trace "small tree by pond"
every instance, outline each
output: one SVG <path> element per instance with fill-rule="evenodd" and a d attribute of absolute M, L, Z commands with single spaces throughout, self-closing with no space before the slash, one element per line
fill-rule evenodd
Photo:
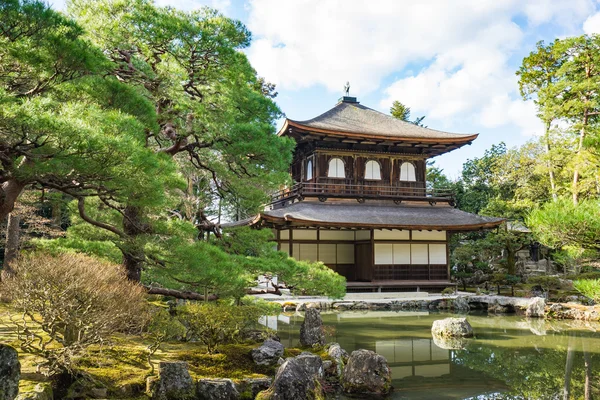
<path fill-rule="evenodd" d="M 77 360 L 90 345 L 106 343 L 115 332 L 140 332 L 147 319 L 147 307 L 144 288 L 126 280 L 122 267 L 78 254 L 62 254 L 55 256 L 39 253 L 22 255 L 13 265 L 15 275 L 1 283 L 2 294 L 11 301 L 11 305 L 18 313 L 10 315 L 11 328 L 16 334 L 22 351 L 36 355 L 46 360 L 37 367 L 44 373 L 50 375 L 73 371 Z"/>

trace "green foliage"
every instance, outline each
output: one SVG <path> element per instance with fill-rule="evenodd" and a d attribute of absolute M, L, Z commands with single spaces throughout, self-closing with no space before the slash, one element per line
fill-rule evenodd
<path fill-rule="evenodd" d="M 188 329 L 188 336 L 198 340 L 207 346 L 208 353 L 215 353 L 220 345 L 230 343 L 238 342 L 244 334 L 255 326 L 259 318 L 264 315 L 264 307 L 248 304 L 239 306 L 222 303 L 191 303 L 178 309 L 178 318 Z"/>
<path fill-rule="evenodd" d="M 412 123 L 419 126 L 423 126 L 422 122 L 426 116 L 417 117 L 414 121 L 410 121 L 410 116 L 411 112 L 410 107 L 408 107 L 402 103 L 398 101 L 394 101 L 390 109 L 390 114 L 394 117 L 403 121 Z"/>
<path fill-rule="evenodd" d="M 595 280 L 600 279 L 600 271 L 596 270 L 596 271 L 585 272 L 577 274 L 567 276 L 567 279 L 576 280 Z"/>
<path fill-rule="evenodd" d="M 600 302 L 600 279 L 581 279 L 573 282 L 573 285 L 576 290 L 581 293 L 585 296 L 591 299 L 595 302 Z"/>
<path fill-rule="evenodd" d="M 451 287 L 446 287 L 448 288 L 444 288 L 441 293 L 443 295 L 451 295 L 455 294 L 456 290 L 455 288 Z"/>
<path fill-rule="evenodd" d="M 147 328 L 146 337 L 150 342 L 147 347 L 148 353 L 148 363 L 151 368 L 151 374 L 154 374 L 155 366 L 152 360 L 153 355 L 160 349 L 163 342 L 173 340 L 178 340 L 186 336 L 186 328 L 178 319 L 174 318 L 170 315 L 169 311 L 163 308 L 157 308 L 152 314 Z"/>
<path fill-rule="evenodd" d="M 596 200 L 584 200 L 575 205 L 570 201 L 564 198 L 554 202 L 550 202 L 532 212 L 526 221 L 540 242 L 549 247 L 558 249 L 569 246 L 596 250 L 600 249 L 600 202 Z"/>
<path fill-rule="evenodd" d="M 532 276 L 527 279 L 527 283 L 531 285 L 538 286 L 545 292 L 547 292 L 550 290 L 557 290 L 561 288 L 561 282 L 559 278 L 554 276 Z"/>

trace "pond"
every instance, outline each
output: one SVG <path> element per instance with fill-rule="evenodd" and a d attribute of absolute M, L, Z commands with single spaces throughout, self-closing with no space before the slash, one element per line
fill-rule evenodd
<path fill-rule="evenodd" d="M 372 350 L 386 357 L 391 368 L 394 388 L 393 399 L 583 399 L 600 398 L 600 324 L 577 321 L 549 321 L 513 316 L 499 316 L 483 314 L 469 314 L 467 318 L 473 327 L 476 337 L 469 340 L 467 346 L 460 350 L 449 350 L 438 347 L 431 338 L 430 330 L 434 320 L 457 315 L 431 312 L 370 311 L 356 312 L 322 313 L 328 342 L 337 342 L 349 352 L 361 348 Z M 302 312 L 271 317 L 262 321 L 277 332 L 286 347 L 298 346 L 300 325 L 303 319 Z"/>

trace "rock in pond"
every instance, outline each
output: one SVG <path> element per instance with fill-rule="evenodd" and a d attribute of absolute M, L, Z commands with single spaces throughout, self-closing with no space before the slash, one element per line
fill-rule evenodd
<path fill-rule="evenodd" d="M 325 336 L 324 336 L 322 319 L 319 310 L 315 308 L 307 308 L 305 312 L 305 318 L 300 329 L 300 344 L 303 346 L 323 346 L 325 343 Z"/>
<path fill-rule="evenodd" d="M 201 400 L 236 400 L 240 398 L 240 395 L 236 387 L 231 379 L 199 379 L 197 386 L 197 395 L 196 399 Z"/>
<path fill-rule="evenodd" d="M 185 362 L 159 362 L 159 374 L 158 378 L 154 377 L 148 378 L 147 391 L 150 393 L 153 400 L 179 400 L 194 399 L 196 395 L 196 387 L 188 371 L 188 364 Z"/>
<path fill-rule="evenodd" d="M 382 356 L 372 351 L 360 349 L 351 353 L 343 373 L 342 380 L 342 386 L 345 393 L 356 395 L 386 395 L 392 391 L 391 378 L 391 372 L 386 359 Z"/>
<path fill-rule="evenodd" d="M 540 318 L 545 316 L 545 305 L 546 303 L 544 298 L 540 297 L 533 297 L 530 301 L 526 309 L 526 317 Z"/>
<path fill-rule="evenodd" d="M 279 359 L 284 353 L 284 346 L 279 342 L 272 339 L 267 339 L 261 346 L 252 350 L 251 354 L 254 361 L 257 365 L 276 365 Z"/>
<path fill-rule="evenodd" d="M 432 327 L 432 333 L 434 337 L 463 337 L 467 338 L 469 337 L 473 337 L 473 331 L 471 326 L 466 318 L 446 318 L 446 319 L 434 321 Z"/>
<path fill-rule="evenodd" d="M 442 337 L 433 335 L 433 340 L 434 344 L 440 348 L 450 350 L 457 350 L 464 349 L 468 343 L 468 339 L 461 337 Z"/>
<path fill-rule="evenodd" d="M 18 352 L 13 348 L 6 345 L 0 344 L 0 400 L 12 400 L 16 398 L 19 391 L 20 369 L 20 364 L 18 360 Z"/>
<path fill-rule="evenodd" d="M 320 357 L 311 353 L 305 352 L 294 358 L 288 358 L 279 368 L 274 379 L 273 383 L 269 389 L 258 394 L 257 399 L 264 400 L 309 400 L 321 398 L 323 395 L 321 387 L 316 382 L 318 379 L 323 377 L 323 363 Z"/>

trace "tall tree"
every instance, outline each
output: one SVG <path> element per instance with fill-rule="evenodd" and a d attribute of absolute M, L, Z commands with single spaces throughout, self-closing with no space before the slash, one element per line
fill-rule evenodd
<path fill-rule="evenodd" d="M 69 11 L 88 31 L 90 37 L 114 63 L 113 75 L 133 87 L 153 103 L 158 131 L 146 130 L 146 148 L 172 158 L 180 166 L 193 168 L 202 185 L 199 190 L 212 192 L 224 199 L 244 202 L 246 212 L 257 211 L 265 199 L 265 194 L 285 181 L 293 145 L 291 141 L 275 136 L 273 122 L 281 113 L 272 100 L 273 86 L 258 78 L 241 50 L 249 44 L 250 34 L 241 23 L 224 17 L 213 10 L 204 9 L 187 13 L 170 8 L 155 7 L 150 1 L 103 1 L 73 0 L 69 5 Z M 133 204 L 139 196 L 134 194 L 130 202 L 111 205 L 124 216 L 122 233 L 127 237 L 130 245 L 124 253 L 124 263 L 131 279 L 139 280 L 141 268 L 148 260 L 143 250 L 154 231 L 150 213 Z M 193 221 L 199 226 L 211 226 L 202 208 L 194 214 L 202 219 Z M 206 207 L 206 203 L 197 203 L 200 208 Z"/>
<path fill-rule="evenodd" d="M 584 35 L 579 37 L 570 38 L 556 42 L 555 51 L 565 56 L 566 60 L 558 71 L 559 77 L 555 85 L 550 86 L 549 94 L 560 102 L 559 115 L 573 122 L 573 128 L 580 133 L 574 160 L 572 192 L 573 203 L 577 204 L 580 193 L 579 183 L 582 166 L 585 162 L 586 149 L 589 139 L 598 135 L 598 121 L 600 113 L 600 94 L 597 89 L 600 83 L 600 37 Z"/>
<path fill-rule="evenodd" d="M 550 154 L 552 145 L 550 135 L 552 122 L 557 118 L 554 102 L 546 96 L 546 93 L 551 86 L 556 83 L 558 70 L 565 61 L 564 56 L 554 51 L 554 43 L 546 45 L 541 41 L 536 44 L 536 50 L 531 52 L 530 55 L 524 58 L 521 66 L 517 72 L 519 79 L 519 87 L 521 95 L 525 100 L 535 97 L 534 101 L 537 107 L 538 112 L 538 116 L 544 124 L 544 142 L 547 160 L 546 161 L 553 200 L 557 200 L 557 191 L 554 173 L 554 168 Z"/>
<path fill-rule="evenodd" d="M 146 139 L 145 131 L 152 125 L 154 112 L 151 104 L 128 86 L 108 74 L 112 65 L 101 51 L 84 38 L 82 29 L 74 22 L 53 11 L 43 2 L 32 0 L 9 0 L 0 4 L 0 157 L 0 220 L 6 218 L 25 187 L 59 190 L 77 200 L 77 209 L 82 219 L 110 229 L 114 233 L 120 232 L 112 226 L 91 219 L 88 207 L 90 198 L 97 198 L 107 205 L 128 197 L 132 191 L 144 198 L 159 199 L 165 191 L 163 185 L 173 180 L 172 172 L 163 159 L 144 147 Z"/>

